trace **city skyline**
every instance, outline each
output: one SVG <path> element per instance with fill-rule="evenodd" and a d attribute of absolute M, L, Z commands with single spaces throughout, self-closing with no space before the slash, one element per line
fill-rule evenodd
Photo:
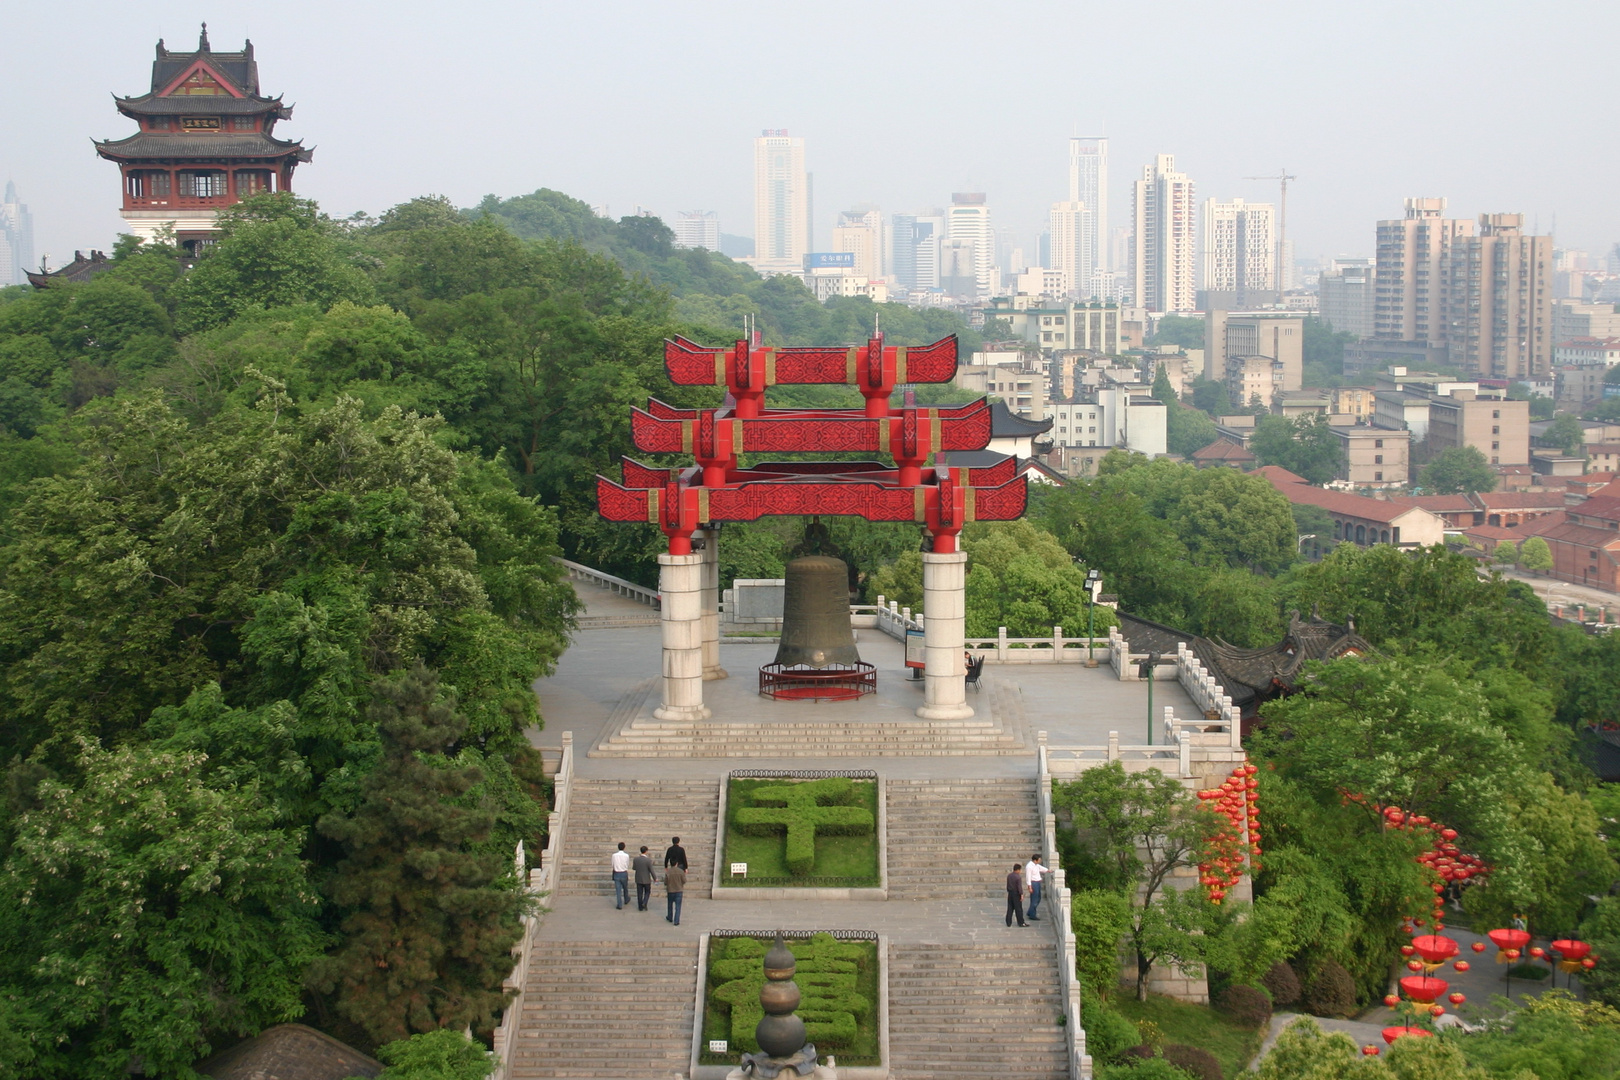
<path fill-rule="evenodd" d="M 634 19 L 595 12 L 469 8 L 465 20 L 429 20 L 426 6 L 357 3 L 337 9 L 294 1 L 271 15 L 182 2 L 160 16 L 94 1 L 71 20 L 58 9 L 26 8 L 9 17 L 14 85 L 65 87 L 0 117 L 0 172 L 28 195 L 38 227 L 36 250 L 58 262 L 75 248 L 108 247 L 119 230 L 114 170 L 93 156 L 88 140 L 128 135 L 106 95 L 136 92 L 149 74 L 145 54 L 160 35 L 182 43 L 208 18 L 221 42 L 252 36 L 267 60 L 265 82 L 302 106 L 288 133 L 321 150 L 296 187 L 335 216 L 379 211 L 418 194 L 443 193 L 462 207 L 547 186 L 623 214 L 639 204 L 672 221 L 682 209 L 716 210 L 724 232 L 747 235 L 753 194 L 746 182 L 747 138 L 770 125 L 806 138 L 820 206 L 812 248 L 826 248 L 838 211 L 865 204 L 904 214 L 947 203 L 951 191 L 987 191 L 1001 228 L 1025 247 L 1044 229 L 1051 204 L 1065 197 L 1068 139 L 1106 134 L 1115 165 L 1108 202 L 1125 208 L 1130 178 L 1158 153 L 1170 153 L 1212 198 L 1272 201 L 1276 185 L 1243 178 L 1273 172 L 1282 161 L 1301 179 L 1290 188 L 1289 235 L 1299 256 L 1372 255 L 1374 225 L 1415 194 L 1444 194 L 1461 217 L 1513 211 L 1561 245 L 1602 252 L 1620 238 L 1620 206 L 1604 192 L 1620 153 L 1558 102 L 1599 95 L 1604 29 L 1620 28 L 1620 14 L 1601 4 L 1576 4 L 1552 20 L 1524 4 L 1477 4 L 1463 20 L 1434 15 L 1450 46 L 1438 54 L 1404 32 L 1411 12 L 1386 3 L 1278 25 L 1265 75 L 1209 64 L 1224 44 L 1236 47 L 1251 3 L 1217 15 L 1194 4 L 1169 5 L 1173 33 L 1156 42 L 1156 86 L 1138 86 L 1129 50 L 1106 50 L 1082 72 L 1029 70 L 1022 85 L 976 77 L 960 90 L 934 89 L 932 60 L 970 9 L 956 3 L 860 9 L 869 31 L 850 42 L 834 17 L 800 28 L 787 17 L 737 4 L 705 4 L 699 11 L 746 51 L 770 48 L 783 77 L 747 87 L 671 60 L 670 44 L 690 30 L 692 13 L 646 12 Z M 1536 65 L 1505 66 L 1493 83 L 1489 129 L 1464 73 L 1503 41 L 1559 57 L 1558 93 Z M 1079 12 L 1040 3 L 1029 8 L 1056 38 L 1080 30 L 1124 40 L 1133 18 L 1123 11 Z M 407 70 L 434 70 L 435 97 L 403 111 L 383 107 Z M 1390 125 L 1415 93 L 1407 74 L 1418 59 L 1425 115 L 1460 117 L 1455 123 Z M 1363 93 L 1338 93 L 1321 60 L 1347 63 Z M 989 56 L 1012 44 L 1012 29 L 991 25 L 974 42 Z M 1505 155 L 1495 131 L 1535 131 L 1533 142 Z M 1217 121 L 1184 106 L 1186 94 L 1221 103 Z M 857 92 L 825 77 L 847 66 L 865 72 Z M 485 103 L 493 92 L 514 100 L 516 115 L 492 116 Z M 504 27 L 490 35 L 478 16 L 487 9 Z M 427 132 L 437 150 L 423 158 L 414 147 Z M 601 41 L 613 41 L 614 64 L 602 64 Z"/>

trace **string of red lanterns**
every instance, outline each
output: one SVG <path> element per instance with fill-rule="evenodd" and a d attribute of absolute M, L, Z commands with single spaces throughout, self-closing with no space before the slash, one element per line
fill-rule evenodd
<path fill-rule="evenodd" d="M 1204 861 L 1198 865 L 1199 883 L 1204 887 L 1211 902 L 1218 905 L 1240 881 L 1247 861 L 1251 872 L 1259 872 L 1262 852 L 1258 792 L 1257 767 L 1251 764 L 1236 766 L 1219 787 L 1199 790 L 1196 796 L 1222 820 L 1213 837 Z"/>

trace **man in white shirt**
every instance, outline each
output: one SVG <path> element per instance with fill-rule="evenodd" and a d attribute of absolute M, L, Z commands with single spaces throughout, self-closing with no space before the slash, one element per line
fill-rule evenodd
<path fill-rule="evenodd" d="M 1032 920 L 1038 919 L 1038 908 L 1042 894 L 1042 880 L 1047 871 L 1041 861 L 1041 854 L 1035 853 L 1024 868 L 1025 880 L 1030 893 L 1030 903 L 1026 918 Z"/>
<path fill-rule="evenodd" d="M 625 842 L 618 842 L 618 848 L 613 854 L 610 861 L 616 900 L 615 908 L 621 910 L 629 904 L 628 874 L 631 866 L 631 857 L 625 849 Z"/>

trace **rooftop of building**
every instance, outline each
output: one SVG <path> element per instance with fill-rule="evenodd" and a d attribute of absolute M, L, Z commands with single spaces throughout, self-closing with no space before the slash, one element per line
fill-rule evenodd
<path fill-rule="evenodd" d="M 1195 462 L 1251 462 L 1257 459 L 1252 452 L 1238 443 L 1223 437 L 1194 452 L 1190 458 Z"/>
<path fill-rule="evenodd" d="M 1332 513 L 1378 523 L 1390 524 L 1409 514 L 1433 514 L 1425 508 L 1391 500 L 1385 500 L 1315 487 L 1294 474 L 1278 467 L 1265 467 L 1257 471 L 1293 504 L 1313 505 Z"/>
<path fill-rule="evenodd" d="M 1047 432 L 1055 422 L 1051 419 L 1037 421 L 1015 413 L 1003 402 L 995 401 L 990 404 L 992 438 L 1009 438 L 1030 437 Z"/>
<path fill-rule="evenodd" d="M 1620 532 L 1612 530 L 1570 522 L 1563 511 L 1536 519 L 1520 527 L 1520 535 L 1525 536 L 1538 536 L 1543 538 L 1601 550 L 1620 551 Z"/>
<path fill-rule="evenodd" d="M 172 52 L 168 50 L 163 39 L 158 40 L 152 72 L 151 93 L 157 93 L 167 88 L 187 72 L 199 60 L 205 61 L 214 72 L 225 77 L 239 93 L 256 96 L 259 91 L 258 73 L 252 42 L 246 40 L 240 52 L 216 52 L 212 50 L 207 31 L 207 23 L 202 23 L 197 49 L 190 52 Z"/>
<path fill-rule="evenodd" d="M 196 1070 L 214 1080 L 343 1080 L 375 1077 L 382 1069 L 381 1063 L 328 1035 L 302 1024 L 282 1024 L 270 1028 L 198 1064 Z"/>

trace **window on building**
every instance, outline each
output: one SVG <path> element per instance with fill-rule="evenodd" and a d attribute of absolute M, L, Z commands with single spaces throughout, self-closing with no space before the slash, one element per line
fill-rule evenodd
<path fill-rule="evenodd" d="M 236 173 L 236 184 L 238 197 L 244 198 L 271 190 L 271 175 L 268 171 L 252 170 L 247 170 Z"/>
<path fill-rule="evenodd" d="M 250 131 L 254 130 L 254 118 L 250 116 L 237 116 L 232 118 L 232 129 L 236 131 Z"/>
<path fill-rule="evenodd" d="M 149 119 L 149 130 L 168 131 L 171 127 L 171 118 L 167 116 L 157 116 Z"/>
<path fill-rule="evenodd" d="M 1492 441 L 1491 448 L 1494 450 L 1499 450 L 1500 443 L 1496 441 Z"/>
<path fill-rule="evenodd" d="M 202 198 L 226 195 L 226 174 L 222 172 L 204 171 L 193 172 L 183 171 L 178 174 L 179 182 L 179 195 Z"/>
<path fill-rule="evenodd" d="M 1383 455 L 1379 454 L 1375 456 L 1375 464 L 1383 464 Z"/>
<path fill-rule="evenodd" d="M 1492 419 L 1500 419 L 1500 410 L 1493 410 L 1492 415 Z"/>
<path fill-rule="evenodd" d="M 1376 439 L 1374 444 L 1376 448 L 1382 448 L 1384 445 L 1384 441 L 1381 439 Z"/>
<path fill-rule="evenodd" d="M 1492 430 L 1492 434 L 1495 435 L 1500 433 L 1500 429 L 1499 425 L 1493 425 Z"/>
<path fill-rule="evenodd" d="M 1491 464 L 1499 464 L 1499 458 L 1494 455 L 1491 459 Z"/>
<path fill-rule="evenodd" d="M 1382 471 L 1375 472 L 1375 482 L 1382 482 L 1384 478 L 1382 473 Z"/>

